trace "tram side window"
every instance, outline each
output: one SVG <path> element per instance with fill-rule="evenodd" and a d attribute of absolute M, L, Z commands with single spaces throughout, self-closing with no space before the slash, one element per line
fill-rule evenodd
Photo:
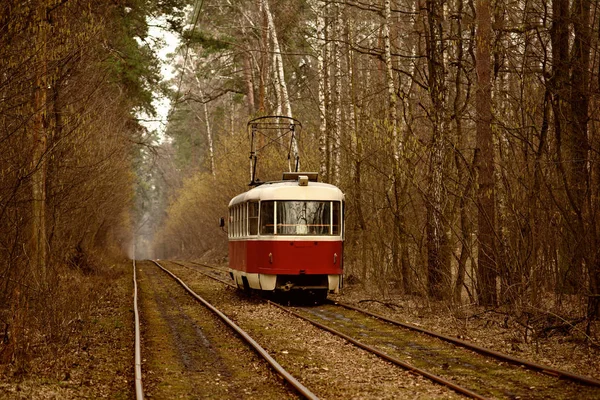
<path fill-rule="evenodd" d="M 259 213 L 258 202 L 248 202 L 248 235 L 258 235 L 258 217 Z"/>
<path fill-rule="evenodd" d="M 334 201 L 333 203 L 332 216 L 332 235 L 340 235 L 341 217 L 340 219 L 341 214 L 340 211 L 340 202 L 338 201 Z"/>
<path fill-rule="evenodd" d="M 237 224 L 237 236 L 240 237 L 242 236 L 242 213 L 243 215 L 242 206 L 240 205 L 238 205 L 237 210 L 238 215 Z"/>
<path fill-rule="evenodd" d="M 232 236 L 235 237 L 237 236 L 237 206 L 234 206 L 232 210 L 233 216 Z"/>
<path fill-rule="evenodd" d="M 235 215 L 234 219 L 235 231 L 235 237 L 239 237 L 240 235 L 240 229 L 239 225 L 240 219 L 240 209 L 239 205 L 236 205 L 235 208 Z"/>
<path fill-rule="evenodd" d="M 227 222 L 227 234 L 229 237 L 233 236 L 233 211 L 230 207 L 229 212 L 229 219 Z"/>
<path fill-rule="evenodd" d="M 241 219 L 240 223 L 241 227 L 241 236 L 246 236 L 247 232 L 246 225 L 246 217 L 247 219 L 246 212 L 246 205 L 245 203 L 240 206 L 241 208 Z"/>
<path fill-rule="evenodd" d="M 260 204 L 260 235 L 274 235 L 275 218 L 274 201 L 262 201 Z"/>
<path fill-rule="evenodd" d="M 242 236 L 242 209 L 241 205 L 238 205 L 237 210 L 238 215 L 237 224 L 237 236 L 240 237 Z"/>

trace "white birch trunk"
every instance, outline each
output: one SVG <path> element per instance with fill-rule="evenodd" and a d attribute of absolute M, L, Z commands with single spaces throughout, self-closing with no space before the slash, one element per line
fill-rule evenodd
<path fill-rule="evenodd" d="M 388 95 L 388 107 L 389 127 L 392 139 L 393 146 L 394 168 L 394 181 L 396 179 L 399 167 L 399 162 L 401 150 L 400 148 L 401 144 L 398 137 L 397 118 L 397 104 L 396 89 L 393 76 L 393 69 L 391 53 L 390 26 L 389 28 L 391 17 L 391 0 L 385 0 L 384 5 L 384 22 L 383 29 L 384 55 L 386 70 L 386 79 Z"/>
<path fill-rule="evenodd" d="M 333 54 L 334 58 L 334 96 L 333 100 L 334 108 L 334 127 L 332 145 L 332 172 L 334 185 L 340 185 L 341 154 L 340 150 L 341 144 L 342 110 L 341 104 L 342 78 L 342 68 L 341 64 L 342 54 L 342 49 L 339 43 L 335 41 Z M 342 39 L 342 24 L 340 7 L 336 4 L 335 29 L 336 40 Z"/>
<path fill-rule="evenodd" d="M 203 104 L 206 131 L 209 150 L 210 170 L 213 179 L 216 179 L 216 175 L 214 155 L 213 138 L 210 121 L 209 119 L 208 108 L 206 103 Z"/>
<path fill-rule="evenodd" d="M 267 18 L 267 26 L 273 48 L 273 65 L 276 90 L 278 95 L 277 108 L 277 115 L 281 115 L 281 109 L 283 109 L 283 115 L 288 117 L 293 118 L 292 110 L 285 79 L 284 67 L 279 43 L 272 14 L 270 9 L 268 0 L 262 0 L 262 4 Z M 292 159 L 295 161 L 299 156 L 299 150 L 297 140 L 298 139 L 294 136 L 291 140 Z M 290 159 L 289 171 L 292 171 L 291 161 Z M 298 162 L 298 170 L 300 166 Z"/>
<path fill-rule="evenodd" d="M 189 70 L 193 75 L 199 90 L 200 96 L 202 100 L 207 139 L 209 149 L 209 153 L 210 171 L 213 178 L 216 178 L 216 172 L 214 156 L 213 136 L 209 118 L 208 107 L 205 101 L 204 97 L 204 93 L 201 89 L 201 83 L 197 75 L 190 68 Z M 200 122 L 202 120 L 197 113 L 193 110 L 192 106 L 188 102 L 188 104 Z"/>
<path fill-rule="evenodd" d="M 320 175 L 324 180 L 327 175 L 327 116 L 326 93 L 326 69 L 324 60 L 327 49 L 327 44 L 325 38 L 325 30 L 326 28 L 324 16 L 324 9 L 317 0 L 313 5 L 316 16 L 317 56 L 318 88 L 318 102 L 320 123 L 319 124 L 319 133 Z"/>

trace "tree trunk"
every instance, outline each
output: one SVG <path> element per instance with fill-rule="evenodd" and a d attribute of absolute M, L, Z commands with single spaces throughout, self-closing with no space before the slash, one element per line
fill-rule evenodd
<path fill-rule="evenodd" d="M 464 43 L 461 38 L 456 45 L 455 96 L 453 106 L 453 110 L 456 132 L 456 139 L 457 147 L 454 152 L 454 158 L 457 174 L 457 179 L 459 183 L 463 183 L 462 191 L 459 200 L 460 230 L 460 253 L 458 259 L 457 272 L 453 292 L 453 299 L 456 304 L 462 304 L 462 295 L 466 272 L 467 265 L 467 261 L 472 258 L 472 243 L 473 223 L 471 219 L 471 209 L 469 206 L 470 200 L 473 196 L 473 173 L 472 166 L 466 158 L 466 156 L 463 152 L 467 147 L 462 125 L 463 102 L 462 91 Z M 456 34 L 462 38 L 462 34 L 463 0 L 457 0 L 456 5 L 457 10 L 456 27 Z"/>
<path fill-rule="evenodd" d="M 37 284 L 43 287 L 47 282 L 47 248 L 46 215 L 46 189 L 47 161 L 46 157 L 47 147 L 47 98 L 48 78 L 47 74 L 46 43 L 49 25 L 48 20 L 46 2 L 42 1 L 39 6 L 36 17 L 38 21 L 39 30 L 36 36 L 36 63 L 38 67 L 36 74 L 36 85 L 34 103 L 34 114 L 32 132 L 32 160 L 31 164 L 32 172 L 32 187 L 33 207 L 31 229 L 32 227 L 32 244 L 31 257 L 32 267 Z"/>
<path fill-rule="evenodd" d="M 326 98 L 327 78 L 328 70 L 325 63 L 327 49 L 326 36 L 326 27 L 324 15 L 324 9 L 318 1 L 313 6 L 316 15 L 317 55 L 318 91 L 319 125 L 319 173 L 322 180 L 327 181 L 328 179 L 327 174 L 328 170 L 327 161 L 328 156 L 327 139 L 327 107 Z"/>
<path fill-rule="evenodd" d="M 205 122 L 207 139 L 208 145 L 210 165 L 210 172 L 214 179 L 216 179 L 215 161 L 214 157 L 213 136 L 210 123 L 207 103 L 205 102 L 203 105 L 204 116 Z"/>
<path fill-rule="evenodd" d="M 578 217 L 577 229 L 578 233 L 577 237 L 583 237 L 585 240 L 578 240 L 573 258 L 574 265 L 572 269 L 578 278 L 577 286 L 582 288 L 584 266 L 587 267 L 589 279 L 588 318 L 594 319 L 600 316 L 600 284 L 598 280 L 600 273 L 599 256 L 595 256 L 599 245 L 596 234 L 595 212 L 591 194 L 591 179 L 588 167 L 590 146 L 588 140 L 589 105 L 591 92 L 589 75 L 591 31 L 590 22 L 590 0 L 574 0 L 572 6 L 572 18 L 574 26 L 574 39 L 571 60 L 571 86 L 570 103 L 573 120 L 570 126 L 570 134 L 567 141 L 567 158 L 569 162 L 569 191 L 573 208 Z"/>
<path fill-rule="evenodd" d="M 435 299 L 444 299 L 449 298 L 451 277 L 447 235 L 443 212 L 443 203 L 445 199 L 445 193 L 443 180 L 444 170 L 444 161 L 446 153 L 445 122 L 446 93 L 444 56 L 445 56 L 444 42 L 442 25 L 444 18 L 443 4 L 435 0 L 427 0 L 427 32 L 426 39 L 428 70 L 429 74 L 428 81 L 431 104 L 430 116 L 432 125 L 432 135 L 427 194 L 427 220 L 426 224 L 427 238 L 428 270 L 428 294 Z"/>
<path fill-rule="evenodd" d="M 343 24 L 340 6 L 336 4 L 334 7 L 335 13 L 334 30 L 336 39 L 333 43 L 333 48 L 332 55 L 334 60 L 333 89 L 333 96 L 332 101 L 334 116 L 331 144 L 331 156 L 332 184 L 340 186 L 341 162 L 341 152 L 340 152 L 342 132 L 342 48 L 341 40 L 343 33 Z"/>
<path fill-rule="evenodd" d="M 572 119 L 568 100 L 569 88 L 569 71 L 570 67 L 569 54 L 569 0 L 552 0 L 553 17 L 551 30 L 552 52 L 552 77 L 551 82 L 553 97 L 554 128 L 556 140 L 556 150 L 558 161 L 558 172 L 564 186 L 565 198 L 561 196 L 558 200 L 562 209 L 577 210 L 572 202 L 565 207 L 565 202 L 569 203 L 569 184 L 568 173 L 565 167 L 569 165 L 568 157 L 565 161 L 569 149 L 564 153 L 564 141 L 569 135 L 569 125 Z M 562 234 L 559 240 L 558 258 L 558 284 L 557 291 L 562 292 L 573 293 L 578 290 L 577 283 L 579 276 L 573 271 L 573 267 L 577 265 L 578 261 L 572 262 L 572 258 L 574 253 L 573 246 L 581 232 L 577 232 L 578 216 L 574 218 L 572 212 L 565 212 L 562 217 Z"/>
<path fill-rule="evenodd" d="M 479 171 L 477 200 L 478 204 L 478 300 L 481 305 L 492 306 L 497 305 L 496 282 L 497 271 L 496 258 L 495 226 L 494 162 L 491 102 L 491 65 L 490 61 L 491 33 L 491 23 L 490 0 L 476 0 L 477 26 L 476 57 L 477 80 L 476 101 L 476 109 L 477 149 L 479 153 L 476 165 Z"/>
<path fill-rule="evenodd" d="M 252 70 L 252 63 L 251 54 L 248 53 L 244 55 L 244 77 L 246 85 L 247 97 L 247 105 L 248 113 L 250 117 L 254 116 L 256 110 L 254 94 L 254 84 Z"/>
<path fill-rule="evenodd" d="M 264 0 L 258 0 L 258 4 L 263 18 L 262 23 L 260 46 L 259 75 L 258 102 L 258 115 L 264 115 L 266 111 L 266 81 L 268 74 L 267 60 L 270 51 L 269 40 L 269 28 L 268 19 L 265 11 Z"/>
<path fill-rule="evenodd" d="M 289 98 L 287 86 L 285 79 L 284 67 L 278 38 L 274 22 L 273 16 L 271 12 L 268 0 L 262 0 L 263 8 L 267 19 L 268 35 L 272 43 L 273 59 L 273 74 L 277 96 L 277 115 L 282 115 L 293 118 L 290 99 Z M 289 170 L 292 171 L 292 162 L 300 168 L 299 159 L 299 150 L 296 135 L 291 138 L 291 153 L 292 159 L 289 163 Z"/>

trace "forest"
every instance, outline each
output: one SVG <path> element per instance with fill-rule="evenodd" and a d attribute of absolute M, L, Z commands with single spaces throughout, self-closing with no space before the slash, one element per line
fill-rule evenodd
<path fill-rule="evenodd" d="M 287 115 L 303 122 L 298 147 L 302 170 L 319 172 L 321 180 L 338 185 L 346 194 L 345 275 L 385 295 L 393 291 L 456 304 L 509 305 L 514 308 L 555 309 L 568 302 L 589 319 L 598 317 L 600 285 L 598 122 L 599 27 L 598 2 L 573 0 L 495 2 L 482 0 L 416 1 L 300 1 L 277 4 L 263 0 L 250 8 L 246 2 L 204 2 L 191 12 L 191 25 L 177 59 L 179 72 L 174 107 L 165 133 L 171 140 L 161 146 L 174 162 L 162 166 L 152 207 L 164 211 L 149 245 L 159 257 L 224 257 L 227 246 L 215 223 L 232 196 L 245 190 L 249 181 L 247 120 L 258 115 Z M 270 162 L 262 175 L 277 180 L 286 166 L 284 149 L 262 156 Z"/>
<path fill-rule="evenodd" d="M 302 171 L 318 171 L 320 180 L 338 185 L 346 193 L 345 281 L 360 284 L 380 296 L 399 294 L 459 307 L 464 304 L 508 308 L 512 313 L 549 312 L 590 323 L 600 316 L 600 43 L 600 8 L 597 0 L 343 0 L 248 1 L 244 0 L 37 0 L 26 2 L 10 0 L 0 4 L 0 323 L 13 333 L 0 355 L 23 358 L 40 341 L 65 341 L 66 329 L 94 296 L 94 274 L 106 274 L 112 259 L 119 257 L 205 259 L 226 264 L 227 238 L 218 225 L 218 218 L 226 215 L 229 199 L 248 188 L 250 146 L 246 124 L 252 118 L 271 114 L 292 117 L 302 122 L 297 151 Z M 160 64 L 147 29 L 157 23 L 180 36 L 180 45 L 168 60 L 177 70 L 171 81 L 161 81 Z M 288 167 L 286 146 L 274 146 L 261 157 L 261 180 L 278 179 Z M 152 101 L 159 93 L 172 99 L 165 130 L 148 130 L 139 115 L 156 115 Z"/>

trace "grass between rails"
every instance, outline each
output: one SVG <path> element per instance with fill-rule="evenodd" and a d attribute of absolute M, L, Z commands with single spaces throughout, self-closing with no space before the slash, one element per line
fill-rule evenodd
<path fill-rule="evenodd" d="M 403 329 L 354 311 L 331 305 L 324 305 L 319 307 L 299 309 L 295 311 L 326 325 L 333 326 L 338 330 L 368 345 L 375 347 L 396 358 L 445 378 L 489 398 L 544 398 L 566 399 L 581 398 L 600 398 L 600 392 L 597 388 L 581 385 L 495 360 L 431 337 Z"/>
<path fill-rule="evenodd" d="M 143 326 L 142 334 L 143 340 L 142 354 L 144 359 L 142 368 L 145 373 L 145 386 L 147 395 L 153 398 L 167 398 L 272 399 L 297 398 L 295 392 L 285 385 L 278 376 L 223 323 L 205 307 L 198 303 L 171 278 L 155 266 L 146 262 L 138 264 L 141 290 L 141 310 Z"/>

